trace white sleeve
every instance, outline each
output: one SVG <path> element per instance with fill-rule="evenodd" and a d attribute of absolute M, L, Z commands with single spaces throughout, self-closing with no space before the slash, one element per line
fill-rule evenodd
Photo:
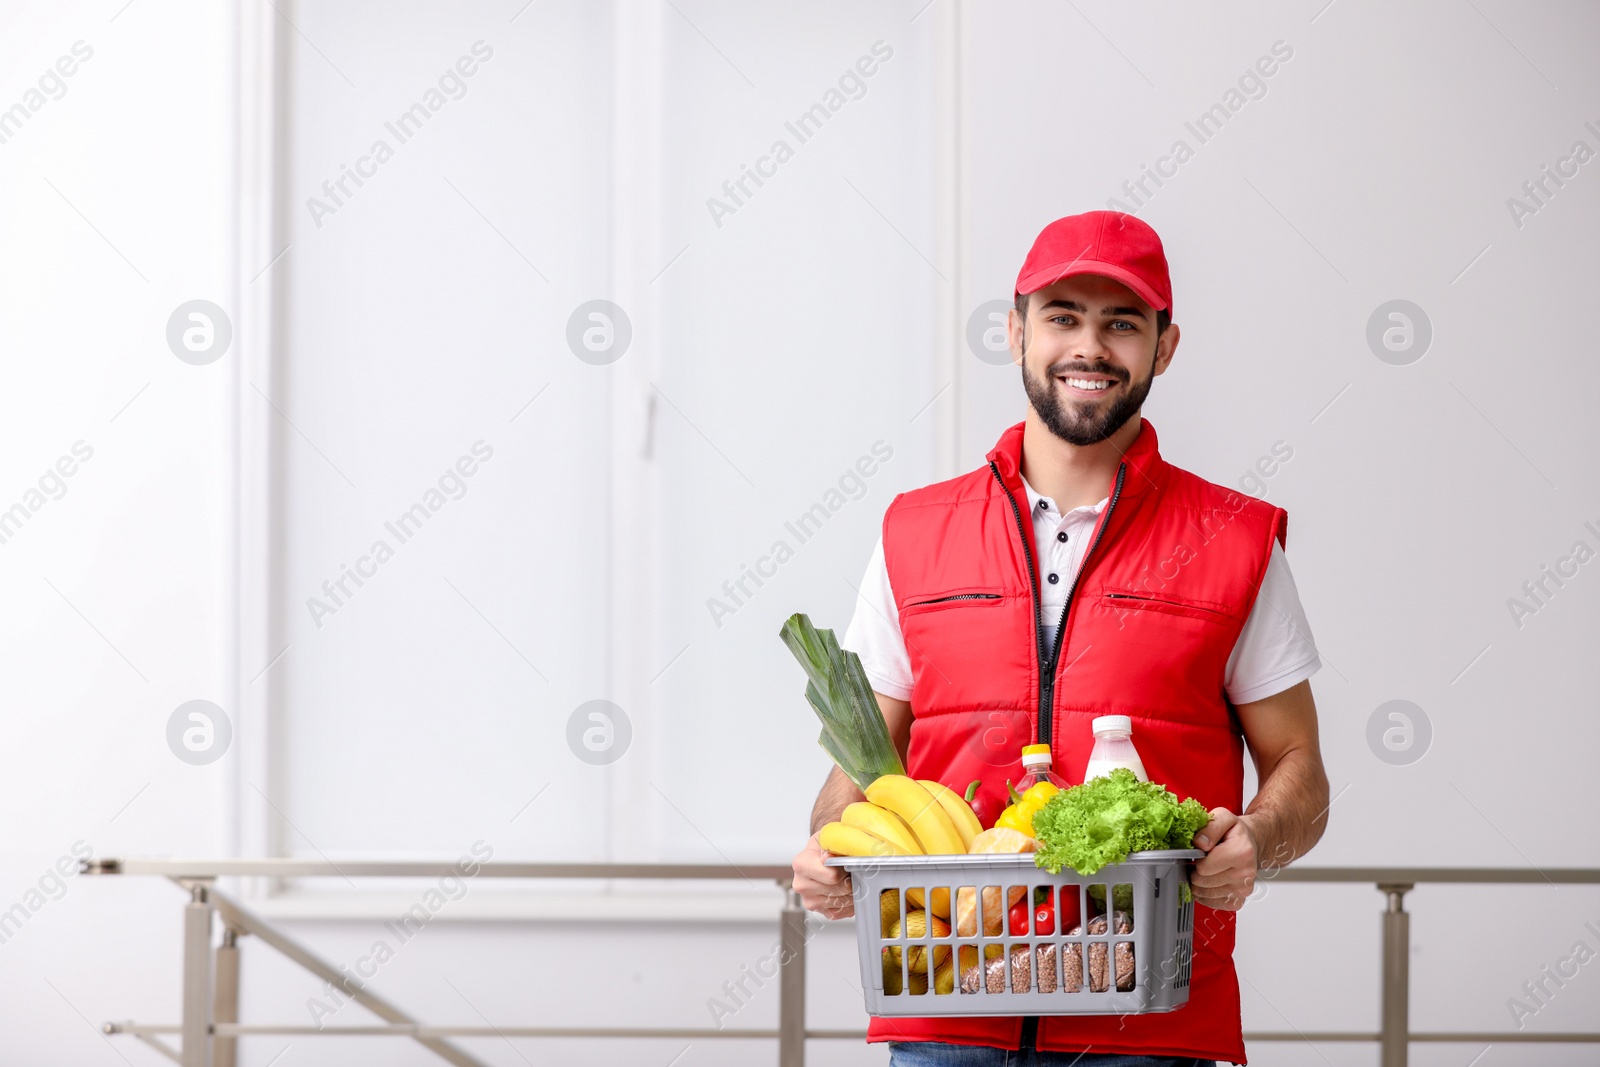
<path fill-rule="evenodd" d="M 898 622 L 898 612 L 890 584 L 881 537 L 875 547 L 859 589 L 853 616 L 841 644 L 842 648 L 856 652 L 874 691 L 898 700 L 909 700 L 912 692 L 912 674 L 910 660 Z"/>
<path fill-rule="evenodd" d="M 1225 673 L 1225 690 L 1232 704 L 1244 704 L 1274 695 L 1312 676 L 1322 665 L 1283 549 L 1274 539 L 1271 558 L 1253 608 L 1229 658 Z"/>

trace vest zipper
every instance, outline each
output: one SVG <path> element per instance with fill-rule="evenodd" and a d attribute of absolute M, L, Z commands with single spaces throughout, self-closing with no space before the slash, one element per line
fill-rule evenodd
<path fill-rule="evenodd" d="M 989 461 L 991 470 L 1011 505 L 1028 565 L 1033 609 L 1036 653 L 1040 665 L 1039 724 L 1037 743 L 1051 744 L 1054 679 L 1056 660 L 1059 655 L 1067 619 L 1079 581 L 1110 520 L 1124 483 L 1127 462 L 1120 463 L 1112 494 L 1093 541 L 1086 552 L 1069 588 L 1056 634 L 1054 647 L 1046 656 L 1037 572 L 1026 529 L 1014 496 L 1003 480 L 994 461 Z"/>
<path fill-rule="evenodd" d="M 992 473 L 1004 492 L 1013 511 L 1029 569 L 1030 593 L 1033 609 L 1036 658 L 1041 670 L 1040 705 L 1040 724 L 1048 721 L 1048 707 L 1046 703 L 1044 678 L 1048 677 L 1043 668 L 1045 657 L 1037 574 L 1029 539 L 1022 519 L 1021 512 L 1011 491 L 1002 478 L 995 463 L 991 459 L 990 466 Z M 1046 728 L 1041 725 L 1041 732 Z"/>
<path fill-rule="evenodd" d="M 1083 573 L 1089 565 L 1091 557 L 1110 522 L 1124 482 L 1126 465 L 1124 461 L 1119 467 L 1111 498 L 1094 538 L 1086 552 L 1069 586 L 1056 632 L 1054 646 L 1050 655 L 1048 673 L 1042 674 L 1042 684 L 1039 744 L 1051 744 L 1053 704 L 1053 692 L 1057 662 L 1063 642 L 1067 621 L 1074 599 L 1074 595 Z"/>
<path fill-rule="evenodd" d="M 1000 599 L 1000 594 L 984 593 L 970 593 L 964 594 L 952 595 L 933 599 L 907 603 L 907 607 L 970 599 Z"/>

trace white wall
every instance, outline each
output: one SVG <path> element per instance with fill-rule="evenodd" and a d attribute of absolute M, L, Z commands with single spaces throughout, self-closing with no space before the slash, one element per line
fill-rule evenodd
<path fill-rule="evenodd" d="M 80 840 L 100 855 L 456 856 L 481 837 L 503 858 L 780 862 L 795 849 L 825 760 L 776 629 L 792 610 L 842 628 L 883 509 L 894 493 L 972 466 L 1022 407 L 1015 372 L 966 350 L 968 314 L 1005 294 L 1039 226 L 1119 193 L 1280 39 L 1294 55 L 1139 211 L 1165 238 L 1184 343 L 1146 409 L 1172 462 L 1233 486 L 1279 440 L 1295 451 L 1265 487 L 1291 514 L 1289 553 L 1326 665 L 1314 682 L 1336 802 L 1328 835 L 1307 864 L 1597 865 L 1600 853 L 1582 818 L 1594 728 L 1596 602 L 1584 569 L 1518 629 L 1505 602 L 1599 522 L 1582 329 L 1596 208 L 1588 165 L 1519 229 L 1505 200 L 1580 138 L 1596 149 L 1591 12 L 1484 5 L 1147 7 L 890 3 L 754 9 L 730 4 L 298 5 L 264 21 L 287 41 L 279 168 L 252 171 L 248 112 L 271 94 L 235 90 L 260 9 L 135 3 L 11 6 L 0 14 L 0 108 L 82 39 L 94 53 L 0 150 L 1 507 L 10 507 L 80 438 L 94 454 L 0 549 L 8 735 L 0 778 L 10 831 L 0 851 L 0 909 L 20 900 Z M 433 1022 L 702 1026 L 708 996 L 771 947 L 775 893 L 757 888 L 479 886 L 381 972 L 378 988 Z M 151 880 L 72 880 L 0 946 L 0 1018 L 8 1060 L 97 1063 L 115 1055 L 91 1027 L 109 1019 L 176 1020 L 179 891 Z M 1510 1027 L 1506 1002 L 1600 918 L 1593 888 L 1415 890 L 1412 1013 L 1417 1029 Z M 1240 924 L 1246 1029 L 1373 1029 L 1380 896 L 1370 888 L 1270 887 Z M 352 961 L 419 887 L 328 882 L 256 900 L 329 959 Z M 494 50 L 454 98 L 319 227 L 306 204 L 479 39 Z M 306 605 L 479 439 L 495 455 L 321 627 Z M 814 939 L 811 1025 L 844 1028 L 863 1023 L 848 927 Z M 300 1023 L 317 984 L 246 940 L 245 1021 Z M 237 350 L 207 367 L 180 363 L 163 337 L 172 309 L 200 297 L 234 312 Z M 402 1042 L 262 1038 L 245 1042 L 245 1063 L 294 1062 L 433 1062 Z M 209 767 L 180 763 L 164 740 L 172 709 L 202 697 L 236 718 L 236 749 Z M 684 1043 L 542 1043 L 469 1042 L 488 1062 L 672 1060 Z M 1435 339 L 1419 363 L 1391 367 L 1366 347 L 1368 315 L 1395 297 L 1424 307 Z M 572 309 L 600 297 L 625 307 L 633 345 L 609 366 L 580 362 L 564 340 Z M 1391 767 L 1367 747 L 1368 716 L 1396 697 L 1417 702 L 1433 724 L 1426 758 Z M 627 754 L 600 768 L 568 750 L 568 717 L 592 698 L 619 703 L 633 726 Z M 880 439 L 894 456 L 804 545 L 785 530 Z M 806 144 L 784 129 L 880 40 L 894 53 Z M 705 202 L 782 137 L 795 155 L 719 226 Z M 718 626 L 706 602 L 782 538 L 795 556 Z M 1527 1029 L 1580 1030 L 1600 1003 L 1587 969 Z M 1372 1063 L 1370 1045 L 1253 1048 L 1258 1063 Z M 695 1042 L 678 1064 L 766 1062 L 771 1043 Z M 1587 1063 L 1584 1048 L 1494 1046 L 1477 1063 Z M 281 229 L 261 245 L 252 181 L 281 181 Z M 1466 1063 L 1483 1047 L 1417 1045 L 1416 1064 Z M 817 1061 L 884 1063 L 883 1050 L 830 1042 Z M 730 1025 L 773 1025 L 775 988 Z M 117 1038 L 129 1062 L 161 1062 L 148 1048 Z"/>

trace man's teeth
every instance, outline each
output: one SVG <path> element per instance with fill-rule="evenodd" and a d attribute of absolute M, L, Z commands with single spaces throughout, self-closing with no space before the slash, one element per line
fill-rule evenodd
<path fill-rule="evenodd" d="M 1107 388 L 1111 383 L 1107 380 L 1094 380 L 1068 377 L 1064 380 L 1070 385 L 1085 390 L 1097 390 Z"/>

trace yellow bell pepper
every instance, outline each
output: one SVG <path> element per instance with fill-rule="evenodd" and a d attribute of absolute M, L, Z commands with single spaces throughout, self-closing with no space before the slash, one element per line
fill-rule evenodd
<path fill-rule="evenodd" d="M 995 826 L 1014 830 L 1030 837 L 1033 837 L 1033 816 L 1042 808 L 1043 804 L 1024 798 L 1005 809 L 996 821 Z"/>
<path fill-rule="evenodd" d="M 1039 781 L 1025 791 L 1022 795 L 1024 801 L 1034 803 L 1041 807 L 1053 796 L 1059 792 L 1059 788 L 1049 781 Z"/>
<path fill-rule="evenodd" d="M 1036 783 L 1019 796 L 1017 800 L 1003 811 L 996 821 L 996 826 L 1014 830 L 1030 837 L 1034 836 L 1033 825 L 1033 816 L 1041 810 L 1051 797 L 1060 791 L 1058 787 L 1046 780 Z"/>

